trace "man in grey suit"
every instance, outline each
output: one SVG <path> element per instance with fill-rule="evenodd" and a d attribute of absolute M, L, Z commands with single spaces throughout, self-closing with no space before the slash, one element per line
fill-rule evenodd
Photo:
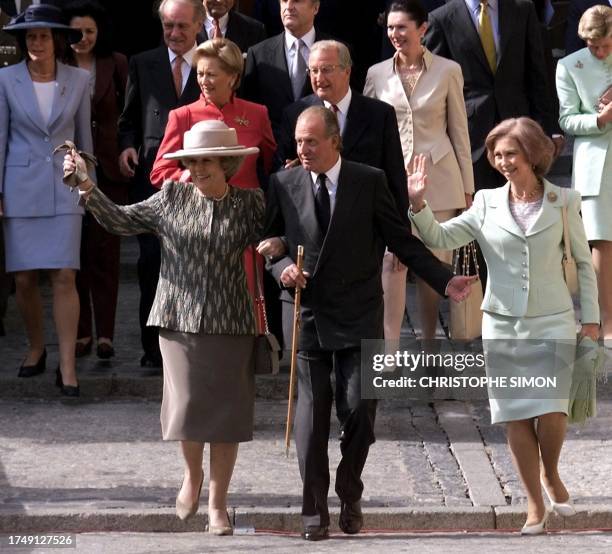
<path fill-rule="evenodd" d="M 133 179 L 130 193 L 132 202 L 141 201 L 158 191 L 150 184 L 149 175 L 162 139 L 170 110 L 196 101 L 201 93 L 190 61 L 196 48 L 196 37 L 202 28 L 204 9 L 200 0 L 163 0 L 160 5 L 159 12 L 163 28 L 164 45 L 141 53 L 133 57 L 130 61 L 124 108 L 119 120 L 120 170 L 127 177 Z M 147 327 L 146 324 L 156 291 L 160 265 L 160 249 L 158 240 L 153 234 L 143 234 L 138 236 L 140 252 L 138 263 L 138 277 L 141 296 L 139 311 L 142 344 L 144 352 L 140 362 L 142 367 L 161 368 L 162 363 L 159 349 L 157 328 Z"/>
<path fill-rule="evenodd" d="M 266 105 L 268 109 L 274 135 L 278 143 L 280 135 L 281 117 L 284 107 L 313 92 L 307 74 L 307 63 L 311 47 L 316 41 L 329 38 L 315 29 L 314 20 L 320 5 L 319 0 L 280 0 L 280 10 L 285 32 L 268 39 L 250 48 L 247 55 L 245 70 L 240 96 L 248 100 Z"/>
<path fill-rule="evenodd" d="M 505 180 L 489 164 L 485 154 L 485 137 L 498 122 L 511 117 L 528 116 L 539 122 L 548 134 L 552 136 L 558 148 L 562 147 L 563 139 L 559 134 L 557 114 L 553 112 L 539 21 L 532 0 L 489 0 L 483 4 L 476 0 L 452 0 L 429 14 L 429 24 L 425 37 L 425 44 L 433 52 L 459 63 L 463 71 L 465 100 L 472 153 L 476 190 L 497 187 Z M 485 33 L 489 31 L 491 59 L 487 58 Z M 481 30 L 481 21 L 486 23 Z"/>
<path fill-rule="evenodd" d="M 341 501 L 340 528 L 347 534 L 359 533 L 363 523 L 360 501 L 363 489 L 361 475 L 370 446 L 374 441 L 375 400 L 361 400 L 361 339 L 381 339 L 383 335 L 383 298 L 381 282 L 381 268 L 385 245 L 394 251 L 402 262 L 409 265 L 437 291 L 460 301 L 468 295 L 471 278 L 453 276 L 412 233 L 399 215 L 382 170 L 340 158 L 341 140 L 337 118 L 331 111 L 322 107 L 308 107 L 298 118 L 295 133 L 300 166 L 272 175 L 268 191 L 265 236 L 285 236 L 288 247 L 286 254 L 268 262 L 268 268 L 287 294 L 296 286 L 302 287 L 301 314 L 302 320 L 298 352 L 298 399 L 295 418 L 295 434 L 300 472 L 303 483 L 302 514 L 305 540 L 328 539 L 329 516 L 327 500 L 330 479 L 327 453 L 333 395 L 329 376 L 334 369 L 336 380 L 336 410 L 344 431 L 340 443 L 342 458 L 336 473 L 336 491 Z M 304 273 L 298 271 L 295 261 L 298 244 L 305 246 Z"/>
<path fill-rule="evenodd" d="M 233 9 L 235 2 L 234 0 L 202 0 L 206 11 L 206 16 L 202 30 L 201 37 L 202 41 L 214 38 L 226 38 L 234 42 L 245 55 L 250 47 L 266 39 L 266 34 L 264 25 L 260 22 L 252 18 L 238 12 Z"/>

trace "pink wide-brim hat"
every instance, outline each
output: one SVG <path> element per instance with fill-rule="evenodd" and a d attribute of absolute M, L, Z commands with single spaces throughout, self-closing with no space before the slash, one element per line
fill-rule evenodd
<path fill-rule="evenodd" d="M 244 156 L 259 153 L 259 148 L 255 147 L 247 147 L 238 144 L 237 134 L 235 129 L 227 126 L 223 121 L 216 120 L 201 121 L 192 126 L 190 130 L 184 133 L 183 148 L 175 152 L 164 154 L 164 159 L 177 159 L 199 157 L 217 157 Z"/>

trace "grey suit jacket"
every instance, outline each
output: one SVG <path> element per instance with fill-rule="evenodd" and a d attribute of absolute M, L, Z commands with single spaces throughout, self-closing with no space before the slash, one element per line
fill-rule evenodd
<path fill-rule="evenodd" d="M 159 237 L 161 246 L 161 269 L 156 293 L 147 324 L 181 332 L 238 335 L 254 334 L 253 306 L 248 292 L 243 262 L 245 247 L 259 239 L 263 227 L 264 205 L 263 192 L 258 189 L 247 190 L 230 186 L 228 196 L 222 201 L 206 200 L 192 184 L 166 181 L 161 191 L 142 202 L 126 206 L 118 206 L 111 201 L 96 187 L 85 205 L 108 232 L 126 236 L 143 233 L 154 233 Z"/>
<path fill-rule="evenodd" d="M 73 140 L 79 149 L 92 152 L 92 141 L 90 123 L 90 109 L 89 74 L 83 70 L 57 63 L 55 92 L 50 120 L 45 122 L 39 110 L 33 84 L 24 61 L 16 65 L 0 69 L 0 192 L 3 196 L 5 217 L 46 217 L 63 214 L 82 214 L 83 210 L 78 204 L 78 197 L 63 184 L 63 154 L 53 154 L 53 149 L 67 140 Z"/>

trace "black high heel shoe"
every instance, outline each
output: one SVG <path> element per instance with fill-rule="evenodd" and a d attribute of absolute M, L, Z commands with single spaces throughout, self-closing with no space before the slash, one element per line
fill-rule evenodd
<path fill-rule="evenodd" d="M 45 348 L 42 354 L 36 364 L 28 366 L 22 365 L 19 367 L 18 377 L 29 378 L 40 374 L 44 372 L 46 368 L 46 359 L 47 353 Z"/>
<path fill-rule="evenodd" d="M 65 385 L 64 386 L 60 368 L 58 367 L 56 370 L 56 378 L 55 385 L 62 390 L 60 391 L 62 396 L 71 397 L 80 397 L 80 389 L 79 385 L 74 386 L 70 385 Z"/>

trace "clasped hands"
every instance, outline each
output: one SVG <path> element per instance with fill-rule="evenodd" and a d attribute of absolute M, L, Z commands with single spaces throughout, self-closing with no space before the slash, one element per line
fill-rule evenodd
<path fill-rule="evenodd" d="M 64 155 L 63 168 L 64 174 L 75 173 L 77 177 L 78 186 L 81 191 L 90 190 L 92 186 L 91 183 L 83 189 L 82 187 L 88 180 L 87 166 L 85 160 L 74 150 L 70 150 Z"/>

